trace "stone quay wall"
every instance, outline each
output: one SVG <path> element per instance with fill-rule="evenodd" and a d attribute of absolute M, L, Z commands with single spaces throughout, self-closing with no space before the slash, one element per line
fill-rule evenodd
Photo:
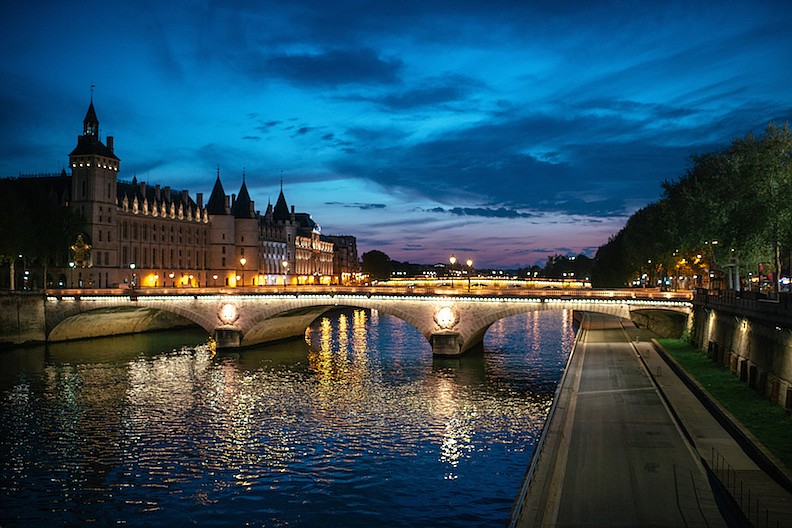
<path fill-rule="evenodd" d="M 26 292 L 1 292 L 0 297 L 0 346 L 11 346 L 25 343 L 42 342 L 46 340 L 45 329 L 45 316 L 44 299 L 42 293 Z"/>
<path fill-rule="evenodd" d="M 792 411 L 792 296 L 781 296 L 771 299 L 748 295 L 738 296 L 735 292 L 699 291 L 694 298 L 692 343 L 698 348 L 705 351 L 711 359 L 726 366 L 740 379 L 772 402 Z"/>

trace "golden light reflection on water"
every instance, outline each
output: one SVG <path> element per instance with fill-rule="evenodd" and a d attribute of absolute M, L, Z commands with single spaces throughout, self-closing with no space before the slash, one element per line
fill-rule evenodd
<path fill-rule="evenodd" d="M 499 491 L 489 502 L 515 493 L 552 393 L 552 382 L 538 392 L 530 380 L 538 365 L 552 356 L 547 350 L 535 351 L 532 341 L 548 341 L 547 333 L 539 330 L 538 315 L 496 322 L 485 339 L 485 352 L 470 353 L 457 360 L 433 360 L 428 342 L 413 328 L 390 316 L 364 310 L 349 310 L 325 315 L 305 333 L 310 346 L 280 344 L 211 357 L 207 346 L 141 354 L 91 351 L 81 363 L 79 352 L 66 351 L 47 358 L 38 384 L 5 376 L 0 411 L 5 419 L 11 409 L 18 424 L 30 417 L 29 406 L 43 403 L 51 408 L 46 432 L 30 437 L 43 440 L 54 464 L 68 468 L 64 478 L 56 482 L 32 443 L 14 430 L 30 431 L 30 424 L 0 432 L 0 444 L 8 437 L 17 442 L 3 475 L 12 475 L 6 489 L 35 490 L 44 506 L 51 503 L 48 486 L 59 500 L 84 482 L 87 490 L 105 497 L 118 493 L 126 508 L 148 515 L 161 511 L 177 523 L 201 518 L 201 504 L 216 512 L 245 511 L 228 523 L 255 517 L 268 526 L 285 519 L 298 526 L 308 511 L 342 511 L 346 504 L 371 504 L 371 510 L 411 512 L 427 493 L 425 482 L 448 481 L 444 498 L 425 500 L 446 503 L 450 497 L 462 497 L 452 510 L 480 509 L 481 489 L 502 486 L 505 474 L 515 477 L 508 492 Z M 556 316 L 563 340 L 572 337 L 571 314 Z M 262 498 L 255 510 L 239 510 L 250 496 Z M 129 524 L 157 523 L 158 517 L 131 517 Z M 434 509 L 411 524 L 424 525 L 437 514 Z M 40 481 L 31 482 L 29 474 L 42 466 Z M 556 373 L 560 361 L 551 362 L 544 370 Z M 286 513 L 297 496 L 296 512 Z"/>

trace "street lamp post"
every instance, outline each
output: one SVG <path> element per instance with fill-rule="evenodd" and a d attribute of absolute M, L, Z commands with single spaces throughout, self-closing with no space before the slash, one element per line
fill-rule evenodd
<path fill-rule="evenodd" d="M 70 261 L 68 264 L 70 268 L 70 287 L 74 288 L 73 279 L 73 272 L 75 267 L 75 263 L 74 261 Z"/>
<path fill-rule="evenodd" d="M 449 259 L 449 261 L 451 265 L 451 284 L 452 290 L 454 287 L 453 266 L 455 265 L 457 261 L 456 257 L 452 254 Z"/>
<path fill-rule="evenodd" d="M 244 275 L 245 271 L 245 266 L 247 262 L 247 258 L 243 257 L 241 259 L 240 257 L 240 262 L 242 269 L 242 276 L 241 274 L 242 281 L 242 285 L 243 287 L 245 283 L 245 279 Z"/>
<path fill-rule="evenodd" d="M 283 262 L 282 260 L 282 264 L 284 271 L 284 277 L 283 281 L 284 287 L 286 286 L 287 282 L 287 278 L 289 270 L 289 262 L 284 260 Z"/>
<path fill-rule="evenodd" d="M 136 275 L 134 271 L 136 267 L 136 263 L 132 263 L 129 265 L 131 272 L 131 280 L 130 285 L 132 290 L 134 290 L 136 283 Z"/>
<path fill-rule="evenodd" d="M 469 269 L 468 272 L 468 292 L 470 292 L 471 288 L 471 279 L 473 260 L 471 258 L 467 259 L 466 263 Z"/>
<path fill-rule="evenodd" d="M 154 282 L 155 282 L 154 286 L 157 287 L 158 287 L 158 282 L 159 276 L 160 275 L 156 274 L 154 276 Z"/>
<path fill-rule="evenodd" d="M 216 282 L 218 278 L 218 276 L 217 274 L 213 274 L 212 279 L 213 277 L 213 284 L 215 288 L 217 286 Z"/>

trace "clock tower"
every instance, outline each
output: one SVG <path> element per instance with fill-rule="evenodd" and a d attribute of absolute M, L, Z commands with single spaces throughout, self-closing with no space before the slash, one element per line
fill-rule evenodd
<path fill-rule="evenodd" d="M 91 101 L 83 122 L 83 133 L 78 138 L 76 148 L 69 154 L 72 177 L 71 208 L 83 217 L 85 230 L 90 248 L 90 256 L 85 265 L 96 268 L 109 268 L 118 266 L 118 229 L 116 219 L 117 202 L 116 189 L 117 175 L 121 161 L 114 153 L 113 136 L 108 136 L 106 146 L 99 138 L 99 123 L 91 97 Z M 97 270 L 96 285 L 100 287 L 107 286 L 102 279 L 107 275 Z"/>

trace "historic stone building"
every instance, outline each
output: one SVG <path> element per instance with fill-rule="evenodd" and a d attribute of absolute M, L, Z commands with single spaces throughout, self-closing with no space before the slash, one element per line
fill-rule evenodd
<path fill-rule="evenodd" d="M 205 205 L 200 192 L 194 201 L 186 190 L 176 190 L 133 180 L 129 183 L 118 180 L 120 160 L 115 153 L 113 137 L 108 135 L 106 145 L 100 140 L 98 119 L 91 101 L 83 123 L 83 132 L 68 159 L 72 173 L 70 196 L 63 199 L 84 218 L 84 231 L 71 247 L 69 268 L 53 269 L 51 276 L 60 276 L 59 282 L 70 287 L 225 287 L 288 284 L 335 284 L 348 281 L 359 270 L 354 247 L 355 263 L 349 260 L 350 245 L 355 246 L 353 236 L 343 244 L 344 273 L 334 254 L 335 245 L 332 239 L 321 235 L 321 228 L 305 213 L 298 213 L 287 205 L 282 186 L 275 206 L 269 203 L 264 215 L 257 211 L 248 191 L 244 174 L 239 192 L 229 197 L 223 189 L 219 168 L 212 192 Z"/>

